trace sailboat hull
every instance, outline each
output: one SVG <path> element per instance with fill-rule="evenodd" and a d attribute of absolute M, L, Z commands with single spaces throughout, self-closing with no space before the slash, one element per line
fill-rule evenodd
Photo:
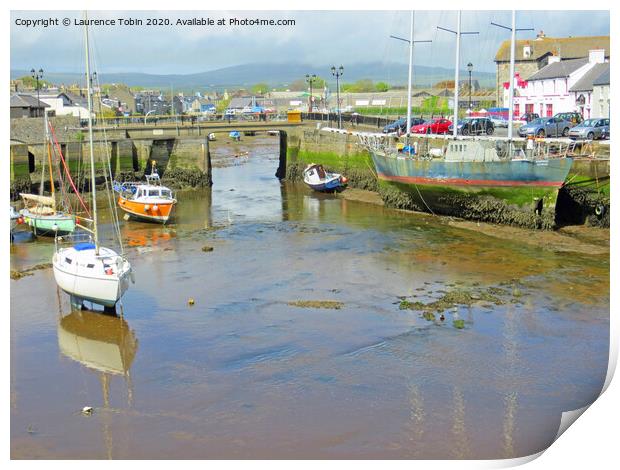
<path fill-rule="evenodd" d="M 66 214 L 42 215 L 33 214 L 25 209 L 20 212 L 24 218 L 24 222 L 30 226 L 35 235 L 52 236 L 57 235 L 65 235 L 71 233 L 75 230 L 75 219 L 73 216 Z"/>
<path fill-rule="evenodd" d="M 73 248 L 66 248 L 55 253 L 53 259 L 53 269 L 55 280 L 61 289 L 78 300 L 87 301 L 106 307 L 114 307 L 118 301 L 129 287 L 131 272 L 129 264 L 125 259 L 116 263 L 116 259 L 95 257 L 94 252 L 86 255 L 78 253 Z"/>

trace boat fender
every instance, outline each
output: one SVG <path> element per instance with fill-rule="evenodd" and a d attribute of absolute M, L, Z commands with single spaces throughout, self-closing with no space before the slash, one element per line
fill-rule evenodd
<path fill-rule="evenodd" d="M 113 271 L 112 268 L 109 267 L 105 269 L 105 274 L 109 275 L 113 275 Z"/>
<path fill-rule="evenodd" d="M 148 204 L 144 206 L 144 210 L 145 212 L 149 210 L 150 208 L 150 204 L 149 206 Z"/>
<path fill-rule="evenodd" d="M 23 224 L 24 222 L 24 218 L 20 216 L 17 220 L 17 224 Z"/>
<path fill-rule="evenodd" d="M 605 212 L 605 206 L 602 204 L 598 204 L 595 208 L 595 215 L 598 217 L 602 217 L 602 216 Z"/>
<path fill-rule="evenodd" d="M 341 176 L 340 178 L 340 182 L 343 184 L 347 184 L 348 180 L 345 176 Z"/>

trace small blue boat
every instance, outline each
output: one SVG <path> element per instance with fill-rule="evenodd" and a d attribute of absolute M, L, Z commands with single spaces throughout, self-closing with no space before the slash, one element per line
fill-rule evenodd
<path fill-rule="evenodd" d="M 241 137 L 241 135 L 239 131 L 234 130 L 229 133 L 229 137 L 236 141 L 239 141 Z"/>
<path fill-rule="evenodd" d="M 304 183 L 308 185 L 313 190 L 321 192 L 328 192 L 335 191 L 345 186 L 347 182 L 347 179 L 341 175 L 336 173 L 330 173 L 325 170 L 321 164 L 309 164 L 303 172 Z"/>

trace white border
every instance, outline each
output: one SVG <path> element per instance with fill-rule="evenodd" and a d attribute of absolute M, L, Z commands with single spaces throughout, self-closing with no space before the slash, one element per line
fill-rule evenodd
<path fill-rule="evenodd" d="M 620 403 L 620 387 L 617 380 L 610 382 L 617 363 L 619 328 L 615 316 L 611 314 L 610 325 L 610 362 L 605 386 L 607 390 L 579 419 L 578 424 L 569 428 L 545 453 L 520 459 L 493 461 L 353 461 L 222 461 L 213 462 L 187 461 L 181 465 L 194 467 L 212 465 L 222 468 L 235 468 L 240 465 L 269 469 L 313 468 L 317 465 L 333 468 L 353 465 L 357 468 L 369 468 L 379 466 L 429 468 L 497 468 L 518 465 L 535 460 L 529 464 L 529 468 L 561 467 L 566 469 L 579 468 L 611 468 L 617 460 L 616 449 L 618 445 L 618 407 Z M 2 96 L 3 107 L 2 120 L 5 134 L 4 163 L 5 176 L 2 180 L 0 194 L 8 195 L 8 143 L 10 138 L 7 89 L 10 69 L 9 51 L 10 37 L 10 10 L 90 9 L 145 10 L 167 9 L 186 10 L 271 10 L 405 10 L 413 8 L 420 10 L 442 9 L 489 10 L 505 10 L 516 7 L 520 10 L 569 10 L 582 10 L 587 9 L 610 10 L 611 18 L 610 26 L 612 51 L 618 51 L 617 5 L 608 0 L 587 3 L 573 0 L 549 0 L 545 2 L 526 0 L 500 5 L 497 1 L 481 0 L 465 4 L 456 0 L 445 0 L 440 3 L 395 0 L 388 2 L 355 2 L 351 0 L 342 1 L 337 4 L 328 0 L 301 1 L 297 0 L 281 1 L 267 0 L 260 2 L 241 0 L 231 3 L 179 0 L 175 2 L 112 0 L 104 2 L 90 2 L 71 0 L 58 0 L 54 2 L 34 0 L 28 2 L 9 0 L 2 10 L 5 40 L 2 55 L 5 74 L 5 92 Z M 9 371 L 10 363 L 9 293 L 9 257 L 2 256 L 0 272 L 6 272 L 1 290 L 5 308 L 4 348 L 3 355 L 5 371 Z M 3 407 L 4 424 L 5 460 L 10 460 L 10 442 L 9 411 L 10 395 L 9 374 L 4 374 L 5 380 Z M 612 219 L 611 257 L 611 313 L 618 305 L 618 295 L 614 288 L 617 270 L 615 217 Z M 45 467 L 84 466 L 81 461 L 46 461 Z M 150 468 L 167 468 L 171 463 L 164 461 L 147 461 Z M 114 461 L 114 467 L 136 467 L 136 461 Z M 10 466 L 21 467 L 33 465 L 31 461 L 11 461 Z M 91 461 L 86 465 L 96 467 L 110 465 L 103 461 Z M 617 109 L 612 112 L 612 127 L 620 118 L 620 114 Z M 618 76 L 616 63 L 612 59 L 612 76 Z M 612 163 L 612 179 L 616 178 L 616 164 Z M 8 247 L 8 225 L 3 229 Z M 612 90 L 612 102 L 617 103 L 616 93 Z M 615 207 L 615 191 L 612 191 L 612 206 Z M 3 224 L 8 224 L 6 215 Z"/>

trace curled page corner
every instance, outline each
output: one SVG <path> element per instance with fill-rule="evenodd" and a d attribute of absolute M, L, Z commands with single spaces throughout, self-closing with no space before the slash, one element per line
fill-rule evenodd
<path fill-rule="evenodd" d="M 590 407 L 590 404 L 576 410 L 566 411 L 562 413 L 561 419 L 558 431 L 554 439 L 554 443 L 584 412 Z"/>

